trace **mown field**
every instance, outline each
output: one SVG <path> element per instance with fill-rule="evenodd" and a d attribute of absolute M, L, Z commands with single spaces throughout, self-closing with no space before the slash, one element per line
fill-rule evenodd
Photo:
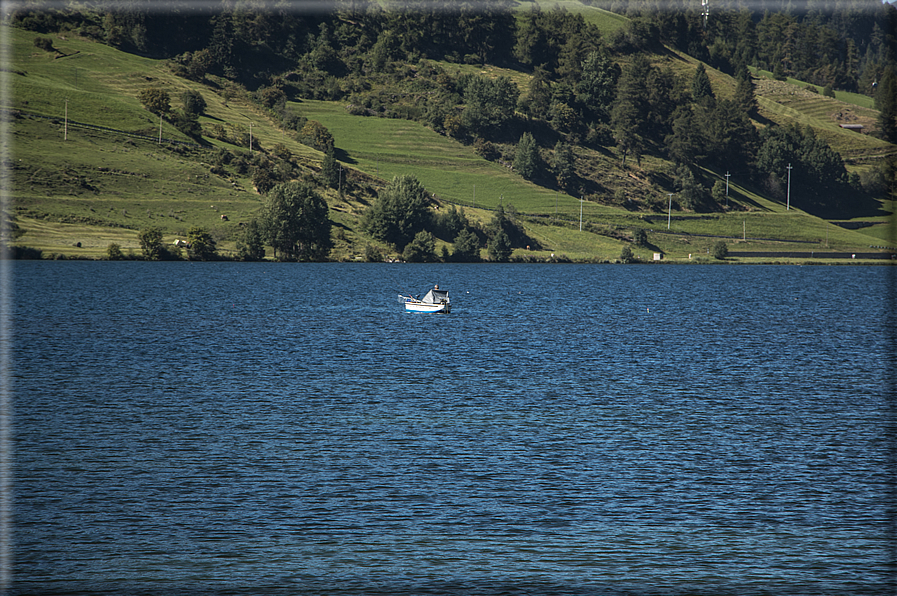
<path fill-rule="evenodd" d="M 171 242 L 196 224 L 211 231 L 224 251 L 232 250 L 241 224 L 259 213 L 263 199 L 246 175 L 213 173 L 211 166 L 218 147 L 247 151 L 210 138 L 208 148 L 153 142 L 159 134 L 159 122 L 136 100 L 139 90 L 149 85 L 167 88 L 174 102 L 185 89 L 200 90 L 209 105 L 200 122 L 205 129 L 215 124 L 251 129 L 256 142 L 268 149 L 279 143 L 287 148 L 302 171 L 313 177 L 323 156 L 280 129 L 238 89 L 205 86 L 174 77 L 163 63 L 122 53 L 107 47 L 81 40 L 52 38 L 60 56 L 35 48 L 33 32 L 9 30 L 14 60 L 8 74 L 11 106 L 25 114 L 57 118 L 15 117 L 3 143 L 12 151 L 13 214 L 20 232 L 14 243 L 43 250 L 46 254 L 100 259 L 111 241 L 139 254 L 137 232 L 151 226 L 160 227 Z M 614 260 L 637 228 L 648 230 L 649 247 L 632 247 L 637 256 L 650 260 L 654 251 L 664 251 L 667 260 L 693 260 L 722 238 L 731 244 L 731 250 L 778 251 L 796 246 L 803 250 L 868 250 L 869 245 L 893 245 L 893 205 L 885 204 L 877 216 L 861 218 L 877 225 L 851 231 L 763 197 L 746 181 L 730 180 L 731 212 L 708 215 L 673 212 L 668 230 L 665 210 L 636 212 L 572 196 L 525 181 L 503 163 L 485 161 L 464 145 L 413 122 L 348 115 L 341 102 L 302 101 L 291 106 L 305 117 L 323 123 L 333 134 L 347 177 L 384 183 L 396 175 L 413 174 L 441 201 L 463 206 L 470 219 L 487 222 L 497 204 L 512 205 L 522 214 L 529 234 L 542 245 L 539 251 L 518 250 L 515 255 L 548 259 L 552 253 L 576 260 Z M 856 167 L 865 167 L 878 153 L 894 149 L 864 135 L 844 136 L 811 101 L 787 104 L 768 97 L 761 102 L 771 115 L 795 118 L 829 130 L 841 151 L 855 151 Z M 584 150 L 577 153 L 577 166 L 595 173 L 609 193 L 619 189 L 627 196 L 667 196 L 651 184 L 649 173 L 632 165 L 623 169 L 613 149 L 603 152 Z M 368 199 L 349 195 L 343 199 L 328 190 L 337 259 L 356 259 L 371 241 L 359 227 Z M 147 139 L 76 127 L 75 121 L 151 137 Z M 164 139 L 190 140 L 165 122 L 161 132 Z M 664 167 L 656 158 L 645 158 L 644 168 Z M 729 85 L 723 74 L 713 72 L 714 85 Z M 720 179 L 721 173 L 707 172 L 707 177 Z M 521 85 L 528 75 L 515 73 Z M 67 107 L 70 126 L 63 125 Z"/>
<path fill-rule="evenodd" d="M 585 21 L 597 27 L 605 35 L 622 27 L 630 20 L 626 17 L 594 6 L 585 5 L 577 0 L 535 0 L 531 2 L 521 2 L 518 6 L 518 13 L 530 10 L 537 6 L 544 11 L 550 10 L 555 7 L 560 7 L 573 14 L 582 16 Z"/>

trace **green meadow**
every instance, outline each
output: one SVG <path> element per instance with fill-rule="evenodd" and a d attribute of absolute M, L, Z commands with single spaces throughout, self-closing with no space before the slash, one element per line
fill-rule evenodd
<path fill-rule="evenodd" d="M 545 12 L 555 7 L 560 7 L 572 14 L 581 15 L 585 21 L 595 26 L 605 35 L 623 27 L 629 21 L 627 17 L 585 4 L 576 0 L 534 0 L 530 2 L 522 2 L 518 5 L 517 12 L 523 12 L 537 7 Z"/>

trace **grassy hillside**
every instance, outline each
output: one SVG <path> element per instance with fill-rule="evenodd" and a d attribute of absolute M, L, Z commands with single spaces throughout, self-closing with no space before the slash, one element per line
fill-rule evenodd
<path fill-rule="evenodd" d="M 519 12 L 530 10 L 537 6 L 544 11 L 550 10 L 555 7 L 560 7 L 573 14 L 582 16 L 585 21 L 595 26 L 605 35 L 623 27 L 629 21 L 627 17 L 593 6 L 586 5 L 576 0 L 532 0 L 519 3 L 517 8 Z"/>
<path fill-rule="evenodd" d="M 245 172 L 212 167 L 221 146 L 252 159 L 260 145 L 267 150 L 281 144 L 301 177 L 315 179 L 322 154 L 298 142 L 293 134 L 281 130 L 238 89 L 223 82 L 205 86 L 172 76 L 163 62 L 145 59 L 83 40 L 52 38 L 57 55 L 34 47 L 35 33 L 11 29 L 13 62 L 7 75 L 12 94 L 10 108 L 22 111 L 13 120 L 10 137 L 3 140 L 13 151 L 14 217 L 20 233 L 14 243 L 56 254 L 99 259 L 112 241 L 138 254 L 137 232 L 151 226 L 161 227 L 170 242 L 195 224 L 211 231 L 225 252 L 232 249 L 241 227 L 259 211 L 263 201 Z M 372 196 L 365 189 L 402 174 L 414 174 L 441 202 L 462 205 L 471 219 L 486 222 L 497 203 L 512 204 L 523 216 L 528 233 L 543 246 L 540 252 L 517 249 L 519 258 L 549 258 L 552 253 L 576 260 L 618 259 L 623 246 L 631 246 L 638 257 L 650 260 L 654 251 L 663 251 L 667 260 L 706 258 L 711 245 L 724 236 L 733 251 L 869 251 L 869 245 L 892 245 L 893 206 L 886 203 L 876 217 L 863 217 L 875 225 L 852 231 L 768 200 L 744 181 L 730 179 L 731 212 L 709 215 L 674 212 L 668 226 L 664 192 L 654 181 L 668 164 L 647 156 L 640 166 L 621 167 L 615 151 L 578 150 L 577 169 L 590 174 L 602 191 L 601 201 L 587 201 L 527 182 L 502 163 L 483 160 L 469 147 L 414 122 L 349 115 L 341 103 L 303 100 L 290 106 L 307 118 L 323 123 L 334 136 L 351 191 L 343 198 L 326 191 L 335 225 L 333 259 L 357 259 L 371 241 L 360 230 L 360 219 Z M 209 147 L 157 142 L 160 121 L 141 106 L 136 94 L 147 85 L 167 88 L 175 105 L 184 90 L 198 90 L 209 104 L 200 122 L 206 131 L 216 124 L 234 130 L 252 130 L 255 152 L 206 137 Z M 894 148 L 865 135 L 845 131 L 829 120 L 831 113 L 867 109 L 820 96 L 797 102 L 792 94 L 771 93 L 759 100 L 769 120 L 795 119 L 814 126 L 859 169 Z M 626 210 L 626 198 L 653 197 L 654 212 Z M 715 90 L 723 97 L 734 85 L 726 75 L 710 71 Z M 190 143 L 190 139 L 163 121 L 162 138 Z M 686 57 L 674 55 L 663 58 L 685 72 L 697 63 Z M 635 229 L 648 230 L 648 247 L 632 247 L 630 240 Z M 521 87 L 528 81 L 528 74 L 508 71 Z M 112 132 L 78 127 L 78 122 L 122 131 Z M 706 180 L 723 179 L 720 172 L 706 172 Z M 459 69 L 485 70 L 474 66 L 454 66 Z"/>

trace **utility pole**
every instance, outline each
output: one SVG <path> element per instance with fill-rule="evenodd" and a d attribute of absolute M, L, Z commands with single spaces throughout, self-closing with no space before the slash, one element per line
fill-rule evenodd
<path fill-rule="evenodd" d="M 579 230 L 582 231 L 582 227 L 583 209 L 583 197 L 581 194 L 581 204 L 580 219 L 580 223 Z"/>
<path fill-rule="evenodd" d="M 728 207 L 729 187 L 729 180 L 730 174 L 727 170 L 727 173 L 725 174 L 726 180 L 726 207 Z"/>
<path fill-rule="evenodd" d="M 786 210 L 790 210 L 790 176 L 792 167 L 790 162 L 787 167 L 788 172 L 787 179 L 787 191 L 786 195 L 787 199 L 787 203 Z"/>
<path fill-rule="evenodd" d="M 670 229 L 671 217 L 671 203 L 673 194 L 668 192 L 669 196 L 668 215 L 668 230 Z"/>

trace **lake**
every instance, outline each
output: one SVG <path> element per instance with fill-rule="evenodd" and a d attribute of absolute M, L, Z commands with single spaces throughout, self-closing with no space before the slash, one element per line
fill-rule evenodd
<path fill-rule="evenodd" d="M 894 267 L 286 264 L 21 261 L 14 269 L 15 523 L 14 594 L 832 594 L 895 594 Z M 451 291 L 451 315 L 406 314 L 397 294 L 422 294 L 434 284 Z"/>

